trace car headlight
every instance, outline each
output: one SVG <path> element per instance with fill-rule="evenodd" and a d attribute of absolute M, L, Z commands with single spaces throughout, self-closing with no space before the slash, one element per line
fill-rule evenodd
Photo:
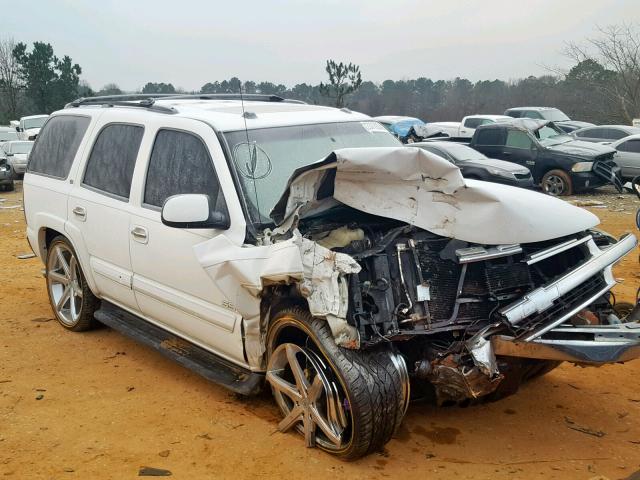
<path fill-rule="evenodd" d="M 498 176 L 505 178 L 511 179 L 515 179 L 515 176 L 511 172 L 503 170 L 492 168 L 487 168 L 488 172 L 493 175 Z"/>
<path fill-rule="evenodd" d="M 572 172 L 588 172 L 592 170 L 593 166 L 593 162 L 579 162 L 574 164 L 571 168 Z"/>

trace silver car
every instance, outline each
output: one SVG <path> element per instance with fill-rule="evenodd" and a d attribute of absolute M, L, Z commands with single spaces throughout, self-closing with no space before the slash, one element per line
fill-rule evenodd
<path fill-rule="evenodd" d="M 640 128 L 626 125 L 601 125 L 599 126 L 588 127 L 579 129 L 571 133 L 571 136 L 578 140 L 597 143 L 602 143 L 615 142 L 631 135 L 640 134 Z"/>
<path fill-rule="evenodd" d="M 22 177 L 26 170 L 28 160 L 28 156 L 31 151 L 34 141 L 9 141 L 2 144 L 0 148 L 0 158 L 6 158 L 8 164 L 10 164 L 16 177 L 17 176 Z"/>
<path fill-rule="evenodd" d="M 630 179 L 636 176 L 640 175 L 640 134 L 634 134 L 621 139 L 609 145 L 617 150 L 614 159 L 615 163 L 620 167 L 623 178 Z"/>

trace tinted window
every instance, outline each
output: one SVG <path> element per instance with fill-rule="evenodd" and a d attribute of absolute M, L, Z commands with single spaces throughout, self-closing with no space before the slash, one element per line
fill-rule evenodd
<path fill-rule="evenodd" d="M 464 125 L 466 127 L 476 129 L 479 125 L 483 124 L 483 120 L 479 118 L 469 118 L 465 120 Z"/>
<path fill-rule="evenodd" d="M 524 132 L 516 130 L 513 130 L 508 132 L 506 143 L 506 146 L 514 148 L 525 149 L 530 149 L 532 145 L 532 142 L 528 135 Z"/>
<path fill-rule="evenodd" d="M 148 167 L 144 198 L 144 204 L 161 207 L 169 196 L 180 194 L 207 194 L 215 204 L 215 211 L 226 212 L 226 206 L 212 162 L 207 149 L 203 142 L 196 136 L 184 132 L 169 130 L 160 130 L 156 137 Z"/>
<path fill-rule="evenodd" d="M 609 128 L 611 129 L 606 129 L 607 139 L 616 140 L 618 140 L 628 136 L 628 133 L 623 130 L 619 129 L 615 129 Z"/>
<path fill-rule="evenodd" d="M 505 112 L 505 115 L 507 115 L 514 118 L 520 118 L 521 114 L 521 111 L 516 111 L 518 110 L 509 111 L 509 110 Z"/>
<path fill-rule="evenodd" d="M 601 128 L 593 128 L 580 133 L 579 136 L 587 138 L 590 138 L 603 139 L 607 138 L 605 129 Z"/>
<path fill-rule="evenodd" d="M 523 116 L 534 119 L 543 119 L 543 116 L 537 111 L 526 111 Z"/>
<path fill-rule="evenodd" d="M 83 184 L 108 193 L 127 199 L 129 195 L 133 173 L 137 156 L 144 130 L 141 126 L 113 124 L 102 129 L 95 142 L 86 166 Z"/>
<path fill-rule="evenodd" d="M 430 152 L 443 158 L 450 161 L 454 161 L 451 157 L 451 156 L 439 149 L 429 145 L 430 146 L 421 146 L 420 148 Z"/>
<path fill-rule="evenodd" d="M 617 149 L 617 150 L 627 152 L 636 153 L 640 153 L 640 140 L 634 139 L 633 140 L 629 140 L 620 144 Z"/>
<path fill-rule="evenodd" d="M 38 173 L 60 178 L 66 178 L 68 174 L 83 136 L 86 131 L 90 121 L 87 117 L 62 115 L 51 117 L 45 125 L 39 135 L 29 158 L 28 171 L 34 173 Z"/>
<path fill-rule="evenodd" d="M 490 128 L 492 129 L 481 130 L 477 132 L 476 144 L 481 145 L 503 145 L 502 134 L 502 130 L 497 128 Z"/>

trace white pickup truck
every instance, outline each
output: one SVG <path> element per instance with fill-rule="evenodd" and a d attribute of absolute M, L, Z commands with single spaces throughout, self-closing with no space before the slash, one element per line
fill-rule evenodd
<path fill-rule="evenodd" d="M 492 123 L 511 121 L 512 117 L 501 115 L 470 115 L 463 118 L 461 122 L 431 122 L 427 125 L 430 127 L 437 127 L 441 128 L 443 134 L 455 138 L 472 138 L 476 128 L 482 125 Z"/>

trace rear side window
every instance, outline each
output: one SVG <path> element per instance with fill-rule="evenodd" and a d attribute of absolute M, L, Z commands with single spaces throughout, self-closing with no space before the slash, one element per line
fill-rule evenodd
<path fill-rule="evenodd" d="M 50 117 L 40 133 L 29 157 L 28 172 L 46 175 L 63 179 L 67 177 L 79 146 L 90 122 L 88 117 L 65 115 Z"/>
<path fill-rule="evenodd" d="M 144 130 L 142 126 L 119 124 L 111 124 L 102 129 L 95 142 L 87 163 L 83 184 L 93 188 L 128 200 L 134 168 Z"/>
<path fill-rule="evenodd" d="M 156 137 L 149 163 L 146 179 L 144 198 L 144 204 L 161 208 L 168 197 L 179 194 L 208 194 L 215 205 L 215 211 L 226 212 L 226 205 L 211 158 L 205 145 L 200 138 L 186 132 L 170 130 L 160 130 Z"/>
<path fill-rule="evenodd" d="M 520 118 L 521 114 L 521 111 L 516 110 L 510 111 L 509 110 L 505 112 L 505 115 L 515 118 Z"/>
<path fill-rule="evenodd" d="M 479 130 L 477 134 L 477 138 L 476 143 L 478 145 L 489 145 L 487 146 L 503 145 L 504 143 L 502 139 L 502 130 L 497 128 L 491 128 L 484 130 Z"/>
<path fill-rule="evenodd" d="M 508 131 L 506 142 L 507 147 L 523 149 L 530 149 L 532 145 L 532 142 L 528 135 L 524 132 L 516 130 Z"/>
<path fill-rule="evenodd" d="M 476 128 L 483 123 L 481 118 L 469 118 L 465 120 L 464 125 L 465 127 L 474 129 Z"/>
<path fill-rule="evenodd" d="M 543 117 L 538 111 L 534 111 L 530 110 L 528 111 L 526 111 L 523 116 L 528 118 L 537 119 L 543 119 Z"/>
<path fill-rule="evenodd" d="M 636 153 L 640 153 L 640 140 L 634 139 L 633 140 L 629 140 L 620 144 L 617 149 L 617 150 L 627 152 Z"/>
<path fill-rule="evenodd" d="M 622 130 L 618 129 L 606 129 L 607 134 L 606 138 L 614 140 L 618 140 L 628 136 L 628 135 L 629 134 Z"/>
<path fill-rule="evenodd" d="M 603 139 L 607 138 L 606 134 L 606 130 L 602 128 L 593 128 L 579 133 L 578 136 L 586 138 L 590 138 Z"/>

